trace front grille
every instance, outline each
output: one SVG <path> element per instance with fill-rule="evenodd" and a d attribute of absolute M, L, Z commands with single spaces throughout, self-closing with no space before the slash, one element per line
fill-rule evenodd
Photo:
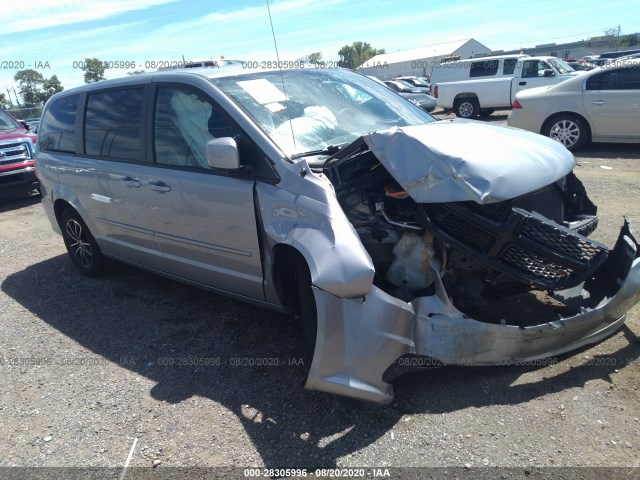
<path fill-rule="evenodd" d="M 500 222 L 505 221 L 511 213 L 512 206 L 511 201 L 505 201 L 491 204 L 481 205 L 475 202 L 470 201 L 468 202 L 464 202 L 465 207 L 471 211 L 487 219 Z"/>
<path fill-rule="evenodd" d="M 451 236 L 457 240 L 465 243 L 481 253 L 488 253 L 490 247 L 494 244 L 496 237 L 486 230 L 475 227 L 473 224 L 463 221 L 456 215 L 452 215 L 450 210 L 443 204 L 433 204 L 429 206 L 429 213 L 432 220 Z"/>
<path fill-rule="evenodd" d="M 605 246 L 536 213 L 513 207 L 511 201 L 483 205 L 467 202 L 432 204 L 423 204 L 424 221 L 427 228 L 462 251 L 476 258 L 486 265 L 536 287 L 547 290 L 557 290 L 575 286 L 590 277 L 607 258 L 609 252 Z M 598 220 L 581 225 L 586 230 L 591 229 Z"/>
<path fill-rule="evenodd" d="M 585 237 L 582 237 L 559 226 L 554 226 L 530 217 L 523 220 L 518 231 L 518 234 L 533 240 L 563 254 L 580 261 L 591 261 L 601 252 L 602 248 L 595 244 Z"/>
<path fill-rule="evenodd" d="M 529 273 L 539 279 L 553 282 L 557 279 L 565 279 L 569 277 L 574 273 L 572 269 L 564 267 L 546 259 L 540 257 L 533 253 L 518 246 L 511 245 L 502 256 L 502 260 L 507 264 L 521 271 Z"/>
<path fill-rule="evenodd" d="M 581 235 L 586 236 L 590 235 L 594 231 L 595 231 L 597 227 L 599 222 L 598 217 L 592 217 L 575 228 L 572 228 L 573 230 Z"/>
<path fill-rule="evenodd" d="M 0 165 L 4 165 L 22 162 L 32 157 L 30 148 L 28 144 L 23 142 L 18 142 L 14 143 L 8 143 L 0 144 Z"/>

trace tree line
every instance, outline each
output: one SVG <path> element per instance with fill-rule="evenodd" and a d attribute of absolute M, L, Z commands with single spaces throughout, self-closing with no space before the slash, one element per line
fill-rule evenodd
<path fill-rule="evenodd" d="M 44 77 L 41 73 L 33 69 L 25 69 L 17 72 L 14 76 L 14 81 L 17 83 L 18 89 L 6 87 L 7 95 L 0 91 L 0 106 L 5 109 L 41 107 L 45 104 L 48 99 L 56 93 L 63 91 L 64 87 L 58 78 L 55 74 L 48 78 Z M 103 62 L 96 58 L 86 58 L 83 64 L 82 70 L 84 71 L 84 83 L 90 83 L 106 79 L 104 78 L 105 68 Z"/>

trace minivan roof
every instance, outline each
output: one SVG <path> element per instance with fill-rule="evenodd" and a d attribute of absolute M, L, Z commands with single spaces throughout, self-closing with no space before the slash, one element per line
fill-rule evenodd
<path fill-rule="evenodd" d="M 58 98 L 79 93 L 89 92 L 102 89 L 123 86 L 142 85 L 148 83 L 155 77 L 168 75 L 173 76 L 178 74 L 198 76 L 208 79 L 224 77 L 232 75 L 237 76 L 248 75 L 261 72 L 269 72 L 278 71 L 278 68 L 264 68 L 248 66 L 248 62 L 239 61 L 235 61 L 214 67 L 195 67 L 162 69 L 154 72 L 143 73 L 135 75 L 94 82 L 69 89 L 55 94 L 52 98 Z M 286 70 L 319 70 L 311 65 L 303 68 Z"/>

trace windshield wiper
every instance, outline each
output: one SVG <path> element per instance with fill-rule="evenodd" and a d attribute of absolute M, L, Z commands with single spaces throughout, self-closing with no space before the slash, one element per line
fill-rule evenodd
<path fill-rule="evenodd" d="M 300 153 L 292 154 L 290 158 L 292 159 L 296 159 L 304 157 L 314 156 L 319 155 L 324 155 L 331 156 L 333 155 L 349 144 L 349 141 L 344 143 L 334 145 L 330 145 L 322 149 L 305 152 Z"/>

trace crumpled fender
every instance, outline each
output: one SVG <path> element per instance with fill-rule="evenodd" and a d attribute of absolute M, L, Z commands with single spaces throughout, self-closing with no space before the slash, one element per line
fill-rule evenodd
<path fill-rule="evenodd" d="M 339 204 L 329 181 L 312 173 L 303 160 L 295 166 L 305 171 L 304 175 L 284 177 L 282 181 L 288 184 L 270 185 L 259 181 L 256 186 L 258 201 L 264 229 L 270 249 L 279 244 L 289 245 L 298 250 L 304 257 L 309 267 L 312 283 L 319 288 L 339 297 L 348 298 L 361 297 L 368 293 L 372 284 L 375 271 L 372 260 L 362 244 L 355 230 L 347 218 Z"/>

